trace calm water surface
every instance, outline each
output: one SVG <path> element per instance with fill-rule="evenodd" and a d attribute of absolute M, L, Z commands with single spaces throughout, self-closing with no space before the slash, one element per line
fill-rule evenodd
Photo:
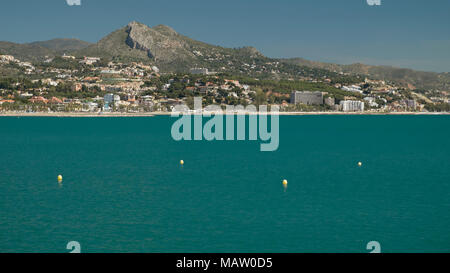
<path fill-rule="evenodd" d="M 62 118 L 0 117 L 0 252 L 68 252 L 65 247 L 69 241 L 79 241 L 83 252 L 367 252 L 366 245 L 369 241 L 380 241 L 383 252 L 450 252 L 450 116 L 299 116 L 280 118 L 280 146 L 277 152 L 262 153 L 258 142 L 174 142 L 169 131 L 175 119 L 168 117 L 122 118 Z M 65 177 L 62 185 L 58 185 L 56 178 L 59 173 Z M 281 183 L 284 178 L 289 181 L 288 190 L 284 190 Z M 182 159 L 186 162 L 182 168 L 178 162 Z M 357 168 L 358 161 L 363 162 L 363 167 Z"/>

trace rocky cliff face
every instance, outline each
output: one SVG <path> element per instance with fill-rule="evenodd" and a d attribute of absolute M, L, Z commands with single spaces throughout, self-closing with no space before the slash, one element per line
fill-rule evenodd
<path fill-rule="evenodd" d="M 189 50 L 189 46 L 183 40 L 181 36 L 169 27 L 160 25 L 154 28 L 151 28 L 143 24 L 136 22 L 132 22 L 125 27 L 128 34 L 126 40 L 126 44 L 134 49 L 145 51 L 148 56 L 157 60 L 165 62 L 171 62 L 177 60 L 183 60 L 194 56 Z"/>

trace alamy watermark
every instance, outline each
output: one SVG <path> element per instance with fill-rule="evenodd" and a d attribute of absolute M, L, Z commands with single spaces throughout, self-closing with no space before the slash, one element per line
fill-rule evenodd
<path fill-rule="evenodd" d="M 67 244 L 66 248 L 67 250 L 71 250 L 70 254 L 71 253 L 81 253 L 81 244 L 79 242 L 75 241 L 71 241 Z"/>
<path fill-rule="evenodd" d="M 366 0 L 367 4 L 370 6 L 380 6 L 381 4 L 381 0 Z"/>
<path fill-rule="evenodd" d="M 81 0 L 66 0 L 67 5 L 72 6 L 81 6 Z"/>
<path fill-rule="evenodd" d="M 377 241 L 372 241 L 367 244 L 366 249 L 372 251 L 369 253 L 381 253 L 381 244 Z"/>
<path fill-rule="evenodd" d="M 192 111 L 186 104 L 178 105 L 173 108 L 171 116 L 179 119 L 174 122 L 171 131 L 172 138 L 177 141 L 199 141 L 203 140 L 212 141 L 242 141 L 246 140 L 255 141 L 261 141 L 260 150 L 264 152 L 275 151 L 279 148 L 279 106 L 271 106 L 269 113 L 267 105 L 263 105 L 259 106 L 259 112 L 255 105 L 249 105 L 245 107 L 241 105 L 227 105 L 224 110 L 219 105 L 210 105 L 202 109 L 202 97 L 196 97 L 194 100 L 194 108 Z M 206 122 L 203 126 L 203 118 L 211 118 Z M 270 131 L 269 128 L 269 117 L 270 119 Z M 247 124 L 247 115 L 248 117 L 248 127 Z M 247 127 L 248 129 L 248 139 L 247 136 Z"/>

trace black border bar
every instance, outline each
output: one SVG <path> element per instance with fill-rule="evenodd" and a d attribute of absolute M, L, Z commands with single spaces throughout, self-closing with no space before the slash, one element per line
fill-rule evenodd
<path fill-rule="evenodd" d="M 397 264 L 403 268 L 419 266 L 423 263 L 436 265 L 441 263 L 448 266 L 450 254 L 183 254 L 178 254 L 0 254 L 0 261 L 3 266 L 11 265 L 18 269 L 22 266 L 51 267 L 57 264 L 84 272 L 88 269 L 113 269 L 125 266 L 137 266 L 145 272 L 273 272 L 301 272 L 310 269 L 320 270 L 341 268 L 346 269 L 358 269 L 362 271 L 369 269 L 385 270 L 393 264 Z M 208 263 L 207 270 L 205 264 Z"/>

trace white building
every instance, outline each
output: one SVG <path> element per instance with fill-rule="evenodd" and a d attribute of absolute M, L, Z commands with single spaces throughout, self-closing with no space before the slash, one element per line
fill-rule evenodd
<path fill-rule="evenodd" d="M 28 98 L 32 98 L 33 96 L 34 95 L 27 92 L 26 93 L 22 93 L 21 92 L 20 97 Z"/>
<path fill-rule="evenodd" d="M 14 62 L 16 61 L 14 57 L 10 55 L 0 55 L 0 62 L 6 62 L 4 63 L 10 62 Z"/>
<path fill-rule="evenodd" d="M 58 82 L 55 81 L 50 78 L 46 79 L 43 79 L 41 80 L 43 84 L 46 84 L 52 86 L 58 86 Z"/>
<path fill-rule="evenodd" d="M 159 73 L 159 71 L 160 71 L 158 67 L 154 66 L 151 67 L 152 69 L 155 73 Z"/>
<path fill-rule="evenodd" d="M 191 74 L 197 74 L 208 75 L 209 73 L 208 69 L 206 68 L 191 68 L 190 71 Z"/>
<path fill-rule="evenodd" d="M 107 104 L 115 103 L 120 102 L 120 97 L 119 95 L 115 95 L 111 93 L 110 94 L 106 94 L 104 97 L 104 103 Z"/>
<path fill-rule="evenodd" d="M 369 104 L 369 106 L 373 107 L 377 107 L 379 106 L 377 102 L 376 104 L 376 99 L 372 97 L 367 97 L 363 99 Z"/>
<path fill-rule="evenodd" d="M 62 57 L 62 58 L 69 59 L 73 59 L 74 61 L 75 57 L 76 56 L 67 55 L 64 53 Z"/>
<path fill-rule="evenodd" d="M 90 102 L 86 102 L 88 103 L 83 103 L 82 106 L 82 111 L 89 112 L 94 112 L 98 110 L 98 103 Z"/>
<path fill-rule="evenodd" d="M 363 91 L 362 91 L 360 86 L 354 85 L 350 86 L 343 86 L 341 89 L 345 91 L 352 92 L 363 93 Z"/>
<path fill-rule="evenodd" d="M 100 73 L 103 74 L 119 74 L 122 72 L 110 69 L 104 69 L 106 70 L 101 70 Z"/>
<path fill-rule="evenodd" d="M 346 101 L 341 101 L 340 104 L 342 111 L 347 112 L 364 111 L 364 102 L 358 101 L 352 101 L 348 100 Z"/>
<path fill-rule="evenodd" d="M 87 65 L 91 65 L 101 60 L 99 59 L 101 58 L 95 57 L 83 57 L 85 58 L 81 61 L 79 62 L 82 63 L 83 63 Z"/>

